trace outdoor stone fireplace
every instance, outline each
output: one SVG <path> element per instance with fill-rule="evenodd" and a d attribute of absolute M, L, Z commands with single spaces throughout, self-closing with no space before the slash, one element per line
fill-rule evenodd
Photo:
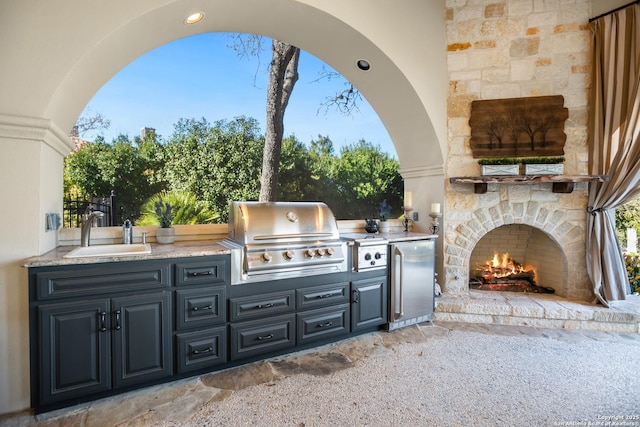
<path fill-rule="evenodd" d="M 511 253 L 514 259 L 534 265 L 537 271 L 538 285 L 553 288 L 555 294 L 563 297 L 587 300 L 592 297 L 591 286 L 586 270 L 585 252 L 586 206 L 586 191 L 581 191 L 576 194 L 555 194 L 551 192 L 551 184 L 521 185 L 491 184 L 494 191 L 477 195 L 462 185 L 450 184 L 449 203 L 453 211 L 449 213 L 445 234 L 445 253 L 444 266 L 446 278 L 444 292 L 466 292 L 469 288 L 470 270 L 494 255 L 494 251 Z M 471 208 L 464 211 L 457 209 L 463 204 Z"/>

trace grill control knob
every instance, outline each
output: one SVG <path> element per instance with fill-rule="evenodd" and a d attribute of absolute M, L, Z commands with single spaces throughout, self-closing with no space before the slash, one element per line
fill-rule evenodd
<path fill-rule="evenodd" d="M 318 250 L 317 248 L 317 256 L 320 257 L 324 256 L 326 252 L 327 251 L 323 248 L 319 248 Z"/>
<path fill-rule="evenodd" d="M 332 248 L 328 248 L 327 247 L 326 252 L 328 256 L 332 256 L 334 253 L 334 249 Z"/>
<path fill-rule="evenodd" d="M 262 254 L 262 260 L 265 262 L 270 262 L 272 260 L 272 256 L 268 253 L 266 252 Z"/>
<path fill-rule="evenodd" d="M 294 255 L 294 252 L 290 250 L 286 250 L 283 255 L 286 260 L 290 260 L 293 259 Z"/>
<path fill-rule="evenodd" d="M 305 256 L 308 258 L 313 258 L 315 256 L 316 252 L 314 249 L 307 249 L 305 252 Z"/>
<path fill-rule="evenodd" d="M 375 259 L 381 259 L 382 257 L 382 255 L 378 252 L 376 252 L 375 255 Z"/>
<path fill-rule="evenodd" d="M 371 255 L 370 253 L 366 253 L 364 256 L 364 259 L 368 261 L 371 260 Z"/>

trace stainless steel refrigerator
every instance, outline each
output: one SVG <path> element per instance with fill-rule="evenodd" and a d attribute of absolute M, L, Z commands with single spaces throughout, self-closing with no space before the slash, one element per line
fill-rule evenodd
<path fill-rule="evenodd" d="M 435 263 L 435 254 L 436 242 L 434 238 L 426 240 L 416 240 L 391 243 L 390 248 L 390 302 L 388 331 L 401 327 L 432 320 L 434 307 Z"/>

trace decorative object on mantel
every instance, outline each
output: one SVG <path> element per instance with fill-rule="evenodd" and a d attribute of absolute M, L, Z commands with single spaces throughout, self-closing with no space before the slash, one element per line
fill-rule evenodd
<path fill-rule="evenodd" d="M 474 158 L 530 156 L 559 156 L 564 155 L 564 145 L 566 141 L 566 135 L 564 131 L 564 123 L 568 117 L 568 109 L 563 107 L 564 99 L 562 95 L 550 96 L 472 101 L 469 124 L 471 128 L 470 146 L 472 150 Z"/>
<path fill-rule="evenodd" d="M 518 175 L 516 176 L 501 176 L 452 177 L 448 180 L 453 184 L 474 184 L 474 193 L 479 194 L 483 194 L 487 192 L 488 184 L 496 183 L 497 184 L 528 184 L 553 183 L 552 193 L 572 193 L 574 188 L 574 183 L 581 182 L 606 182 L 610 178 L 606 175 Z"/>
<path fill-rule="evenodd" d="M 404 232 L 409 232 L 409 225 L 411 220 L 410 217 L 412 210 L 413 212 L 412 203 L 412 191 L 405 191 L 404 196 L 403 206 L 404 216 L 403 222 L 404 228 Z"/>
<path fill-rule="evenodd" d="M 429 215 L 432 219 L 432 223 L 429 229 L 430 229 L 431 233 L 433 234 L 437 234 L 439 230 L 439 219 L 442 215 L 441 211 L 441 207 L 440 203 L 432 203 L 431 206 L 431 211 Z"/>
<path fill-rule="evenodd" d="M 481 174 L 484 176 L 500 176 L 519 175 L 519 160 L 515 158 L 484 158 L 477 161 L 481 166 Z"/>
<path fill-rule="evenodd" d="M 519 160 L 524 166 L 524 175 L 562 175 L 564 172 L 564 165 L 565 157 L 530 157 Z"/>

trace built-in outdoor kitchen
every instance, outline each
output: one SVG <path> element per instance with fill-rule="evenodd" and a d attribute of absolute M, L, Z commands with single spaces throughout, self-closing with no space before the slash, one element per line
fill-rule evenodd
<path fill-rule="evenodd" d="M 337 341 L 371 331 L 390 330 L 432 320 L 434 304 L 436 234 L 412 233 L 408 224 L 386 233 L 366 232 L 364 220 L 361 228 L 342 233 L 329 206 L 318 202 L 232 202 L 226 240 L 181 241 L 167 245 L 147 243 L 150 253 L 127 252 L 127 245 L 111 245 L 111 252 L 97 251 L 73 255 L 72 246 L 63 246 L 24 262 L 29 272 L 29 301 L 31 377 L 31 405 L 38 413 L 139 388 L 236 366 Z M 113 247 L 123 248 L 119 254 Z"/>

